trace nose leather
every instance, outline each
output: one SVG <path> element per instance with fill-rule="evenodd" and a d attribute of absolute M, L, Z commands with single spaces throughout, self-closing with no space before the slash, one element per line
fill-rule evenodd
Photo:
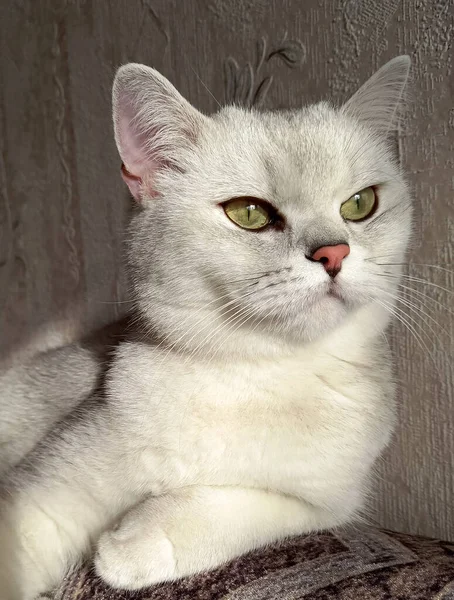
<path fill-rule="evenodd" d="M 337 244 L 330 246 L 324 246 L 317 249 L 310 258 L 314 261 L 319 262 L 322 264 L 328 274 L 333 278 L 340 272 L 342 265 L 342 261 L 350 254 L 350 247 L 346 244 Z"/>

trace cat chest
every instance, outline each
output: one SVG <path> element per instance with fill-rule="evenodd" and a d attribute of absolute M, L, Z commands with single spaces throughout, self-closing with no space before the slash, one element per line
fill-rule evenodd
<path fill-rule="evenodd" d="M 166 426 L 167 435 L 173 428 L 173 434 L 167 437 L 166 444 L 172 445 L 182 467 L 180 471 L 190 482 L 211 485 L 252 485 L 294 494 L 302 493 L 302 488 L 318 486 L 337 476 L 341 470 L 347 471 L 371 462 L 382 446 L 386 420 L 377 419 L 377 414 L 355 400 L 331 389 L 315 378 L 306 377 L 304 386 L 302 380 L 272 385 L 225 386 L 218 381 L 209 386 L 201 386 L 175 404 L 172 426 Z"/>

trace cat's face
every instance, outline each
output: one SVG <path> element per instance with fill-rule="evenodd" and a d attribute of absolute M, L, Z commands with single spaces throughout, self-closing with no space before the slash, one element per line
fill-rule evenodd
<path fill-rule="evenodd" d="M 237 338 L 236 332 L 258 331 L 270 337 L 306 343 L 335 328 L 350 314 L 367 305 L 380 310 L 392 309 L 401 266 L 390 266 L 389 263 L 402 263 L 410 231 L 411 202 L 404 182 L 392 158 L 385 139 L 352 113 L 331 108 L 323 103 L 292 113 L 260 113 L 227 107 L 211 118 L 200 117 L 192 133 L 187 126 L 177 150 L 165 149 L 168 158 L 160 164 L 158 154 L 147 149 L 147 163 L 153 167 L 140 172 L 144 159 L 136 165 L 134 178 L 128 173 L 125 175 L 141 206 L 131 226 L 130 262 L 141 310 L 164 334 L 170 334 L 172 339 L 184 338 L 190 347 Z M 353 195 L 366 189 L 365 196 L 345 204 Z M 337 268 L 327 269 L 333 251 Z M 127 170 L 134 173 L 131 159 Z M 317 248 L 329 248 L 316 255 Z M 360 206 L 363 197 L 370 203 Z"/>

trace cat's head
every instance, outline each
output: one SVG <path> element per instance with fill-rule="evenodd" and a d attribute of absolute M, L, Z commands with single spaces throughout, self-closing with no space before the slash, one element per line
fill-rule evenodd
<path fill-rule="evenodd" d="M 392 309 L 411 224 L 411 203 L 407 188 L 393 156 L 398 108 L 411 63 L 406 56 L 395 58 L 379 70 L 347 103 L 338 109 L 324 102 L 292 111 L 264 112 L 229 106 L 208 118 L 190 105 L 162 75 L 148 67 L 132 63 L 119 68 L 113 90 L 115 136 L 123 165 L 122 174 L 139 206 L 129 231 L 129 259 L 134 290 L 143 316 L 163 337 L 191 348 L 240 350 L 244 344 L 306 343 L 328 333 L 360 310 L 369 310 L 371 320 Z"/>

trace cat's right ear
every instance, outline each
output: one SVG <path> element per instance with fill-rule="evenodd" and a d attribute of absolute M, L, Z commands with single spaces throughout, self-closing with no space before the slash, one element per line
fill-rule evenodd
<path fill-rule="evenodd" d="M 119 68 L 113 84 L 113 117 L 116 143 L 122 162 L 122 176 L 135 199 L 140 200 L 157 196 L 154 184 L 156 174 L 160 169 L 167 168 L 184 169 L 184 151 L 195 143 L 206 118 L 186 101 L 169 81 L 154 69 L 140 64 L 130 63 Z"/>
<path fill-rule="evenodd" d="M 398 121 L 399 106 L 402 100 L 403 93 L 408 79 L 411 62 L 409 56 L 403 55 L 392 59 L 378 70 L 342 107 L 342 112 L 357 119 L 376 131 L 386 135 L 392 133 L 396 128 Z"/>

